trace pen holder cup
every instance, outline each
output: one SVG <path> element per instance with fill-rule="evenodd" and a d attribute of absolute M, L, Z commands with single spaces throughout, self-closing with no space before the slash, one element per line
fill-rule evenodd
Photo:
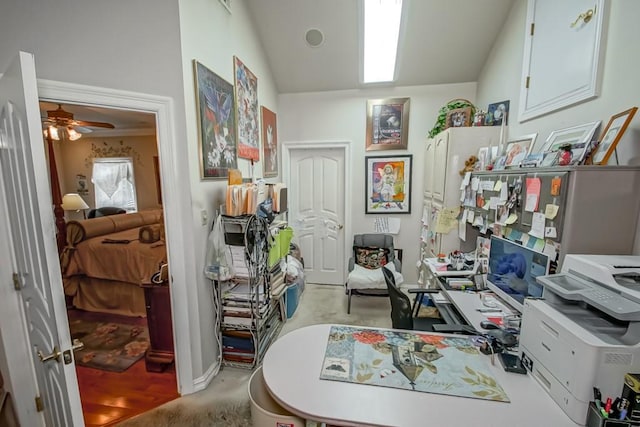
<path fill-rule="evenodd" d="M 626 420 L 622 420 L 610 418 L 604 418 L 597 408 L 594 402 L 590 402 L 589 404 L 586 424 L 584 425 L 587 427 L 632 427 L 636 425 Z"/>

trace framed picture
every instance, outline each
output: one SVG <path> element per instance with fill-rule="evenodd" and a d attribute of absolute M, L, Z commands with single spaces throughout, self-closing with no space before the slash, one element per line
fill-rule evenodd
<path fill-rule="evenodd" d="M 599 143 L 594 150 L 590 157 L 590 163 L 600 165 L 607 164 L 608 160 L 613 153 L 619 141 L 626 130 L 637 110 L 637 106 L 617 114 L 611 117 L 600 139 Z"/>
<path fill-rule="evenodd" d="M 234 64 L 236 108 L 238 151 L 238 157 L 255 161 L 259 161 L 259 129 L 257 77 L 249 70 L 241 60 L 234 56 Z"/>
<path fill-rule="evenodd" d="M 502 155 L 504 156 L 501 156 L 496 158 L 493 166 L 493 170 L 505 170 L 506 156 Z"/>
<path fill-rule="evenodd" d="M 263 106 L 261 106 L 262 140 L 263 175 L 265 177 L 274 177 L 278 175 L 278 154 L 277 137 L 276 114 L 270 110 Z"/>
<path fill-rule="evenodd" d="M 407 149 L 408 145 L 408 134 L 409 118 L 410 98 L 391 98 L 387 99 L 367 100 L 366 139 L 366 151 L 403 149 Z"/>
<path fill-rule="evenodd" d="M 557 165 L 559 156 L 559 151 L 551 151 L 543 153 L 542 159 L 539 164 L 540 167 L 551 167 Z"/>
<path fill-rule="evenodd" d="M 546 153 L 553 152 L 557 152 L 561 146 L 569 145 L 572 153 L 570 164 L 581 164 L 584 160 L 587 149 L 596 131 L 600 125 L 601 121 L 596 121 L 577 126 L 558 130 L 551 132 L 540 152 L 545 153 L 541 166 L 547 163 L 547 158 Z"/>
<path fill-rule="evenodd" d="M 519 167 L 520 165 L 530 153 L 538 133 L 527 135 L 511 140 L 506 143 L 505 153 L 506 157 L 505 164 L 505 168 L 515 167 Z"/>
<path fill-rule="evenodd" d="M 411 189 L 412 155 L 402 155 L 400 156 L 369 156 L 365 157 L 366 180 L 365 197 L 366 214 L 411 214 Z"/>
<path fill-rule="evenodd" d="M 202 179 L 227 179 L 228 169 L 237 169 L 236 129 L 234 110 L 234 96 L 233 85 L 229 83 L 200 63 L 194 60 L 194 66 L 199 134 L 200 141 L 199 146 L 200 170 Z"/>
<path fill-rule="evenodd" d="M 469 107 L 464 107 L 462 108 L 454 109 L 447 112 L 445 129 L 452 127 L 466 127 L 470 126 L 473 118 L 471 113 L 473 108 Z"/>
<path fill-rule="evenodd" d="M 494 126 L 501 126 L 504 118 L 505 122 L 505 126 L 508 125 L 508 119 L 510 102 L 511 101 L 507 100 L 489 104 L 487 112 L 485 118 L 485 125 Z"/>

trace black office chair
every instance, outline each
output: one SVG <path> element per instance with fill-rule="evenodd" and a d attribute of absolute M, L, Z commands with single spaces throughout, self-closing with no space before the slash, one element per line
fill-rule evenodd
<path fill-rule="evenodd" d="M 413 317 L 412 308 L 412 304 L 408 296 L 397 287 L 393 273 L 383 266 L 382 270 L 386 283 L 391 303 L 391 308 L 392 328 L 397 329 L 429 331 L 434 331 L 433 325 L 438 324 L 444 324 L 443 320 L 439 318 L 431 318 Z M 437 290 L 423 289 L 418 289 L 424 293 L 437 292 Z"/>

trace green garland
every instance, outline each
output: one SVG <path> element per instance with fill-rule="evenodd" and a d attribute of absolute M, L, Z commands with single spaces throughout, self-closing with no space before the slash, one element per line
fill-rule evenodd
<path fill-rule="evenodd" d="M 467 100 L 463 99 L 456 99 L 449 102 L 439 110 L 437 120 L 433 128 L 428 133 L 429 138 L 432 138 L 442 131 L 446 128 L 446 119 L 448 112 L 455 109 L 467 107 L 471 107 L 471 112 L 472 118 L 475 113 L 476 109 L 474 105 Z"/>

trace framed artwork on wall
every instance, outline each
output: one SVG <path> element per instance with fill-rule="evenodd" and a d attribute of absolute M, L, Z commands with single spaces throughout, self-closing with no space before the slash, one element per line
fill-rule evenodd
<path fill-rule="evenodd" d="M 259 161 L 259 134 L 258 97 L 257 78 L 245 65 L 240 59 L 234 56 L 235 94 L 236 106 L 238 157 L 255 161 Z"/>
<path fill-rule="evenodd" d="M 365 187 L 365 199 L 366 214 L 411 214 L 411 189 L 412 155 L 402 155 L 398 156 L 365 156 L 365 168 L 366 172 Z"/>
<path fill-rule="evenodd" d="M 201 179 L 227 179 L 228 169 L 237 169 L 236 128 L 234 110 L 234 93 L 232 85 L 194 59 L 194 65 L 199 134 L 199 159 Z"/>
<path fill-rule="evenodd" d="M 410 98 L 391 98 L 387 99 L 367 100 L 367 107 L 366 134 L 366 151 L 405 149 L 408 147 L 408 136 L 409 116 Z"/>
<path fill-rule="evenodd" d="M 265 177 L 274 177 L 278 175 L 278 154 L 277 137 L 276 114 L 270 110 L 263 106 L 261 106 L 262 140 L 263 175 Z"/>
<path fill-rule="evenodd" d="M 633 108 L 626 110 L 611 117 L 604 131 L 599 143 L 594 150 L 589 159 L 589 163 L 601 165 L 606 164 L 613 153 L 619 141 L 623 135 L 636 112 L 638 108 L 634 106 Z"/>

